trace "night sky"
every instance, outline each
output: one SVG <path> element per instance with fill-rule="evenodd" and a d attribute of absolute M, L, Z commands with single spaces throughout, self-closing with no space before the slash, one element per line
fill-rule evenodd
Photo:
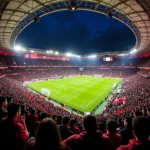
<path fill-rule="evenodd" d="M 83 54 L 113 51 L 129 50 L 134 46 L 136 41 L 133 33 L 127 26 L 120 22 L 112 18 L 108 18 L 107 16 L 101 14 L 88 11 L 60 11 L 48 15 L 41 18 L 39 23 L 34 22 L 25 28 L 18 37 L 16 43 L 21 45 L 25 47 L 34 48 L 45 49 L 45 50 L 49 49 L 56 50 L 60 52 L 72 52 L 78 54 Z"/>

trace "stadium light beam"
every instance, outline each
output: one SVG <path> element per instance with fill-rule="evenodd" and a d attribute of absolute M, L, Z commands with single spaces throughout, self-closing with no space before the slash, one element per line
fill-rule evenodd
<path fill-rule="evenodd" d="M 50 53 L 50 51 L 46 51 L 46 53 Z"/>
<path fill-rule="evenodd" d="M 15 51 L 21 51 L 22 49 L 23 48 L 19 45 L 16 45 L 14 48 Z"/>
<path fill-rule="evenodd" d="M 25 48 L 21 48 L 23 49 L 21 50 L 25 52 L 27 50 Z"/>
<path fill-rule="evenodd" d="M 137 49 L 134 49 L 129 53 L 132 54 L 134 53 L 137 52 Z"/>
<path fill-rule="evenodd" d="M 58 55 L 60 53 L 56 51 L 55 54 Z"/>
<path fill-rule="evenodd" d="M 94 55 L 89 55 L 88 58 L 96 58 L 98 56 Z"/>
<path fill-rule="evenodd" d="M 33 50 L 29 51 L 32 53 L 35 51 Z"/>
<path fill-rule="evenodd" d="M 80 58 L 81 56 L 74 54 L 73 54 L 69 52 L 65 54 L 65 56 L 70 57 L 75 57 Z"/>
<path fill-rule="evenodd" d="M 70 57 L 74 55 L 73 54 L 68 52 L 67 54 L 66 52 L 66 56 Z"/>

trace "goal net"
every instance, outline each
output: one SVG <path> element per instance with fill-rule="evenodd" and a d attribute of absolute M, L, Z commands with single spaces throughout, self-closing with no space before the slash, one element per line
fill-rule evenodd
<path fill-rule="evenodd" d="M 50 95 L 50 90 L 43 88 L 41 88 L 41 94 L 43 94 L 45 96 L 49 97 Z"/>
<path fill-rule="evenodd" d="M 103 77 L 103 74 L 96 74 L 93 76 L 98 77 Z"/>

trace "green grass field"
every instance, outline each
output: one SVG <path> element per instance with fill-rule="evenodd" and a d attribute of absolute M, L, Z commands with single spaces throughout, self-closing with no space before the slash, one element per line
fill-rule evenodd
<path fill-rule="evenodd" d="M 121 80 L 122 79 L 112 78 L 102 78 L 98 77 L 82 76 L 76 76 L 72 77 L 52 80 L 38 82 L 34 82 L 26 84 L 26 86 L 32 89 L 41 93 L 41 89 L 44 88 L 49 90 L 50 92 L 50 96 L 51 98 L 60 102 L 67 105 L 68 106 L 76 109 L 82 112 L 90 112 L 107 96 L 113 88 L 114 83 L 119 84 Z"/>

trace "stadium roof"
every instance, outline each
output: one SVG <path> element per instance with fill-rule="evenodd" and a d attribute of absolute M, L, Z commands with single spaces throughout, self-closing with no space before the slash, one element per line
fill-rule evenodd
<path fill-rule="evenodd" d="M 143 50 L 147 49 L 150 45 L 150 12 L 149 14 L 150 7 L 149 0 L 68 0 L 56 0 L 58 1 L 52 0 L 1 0 L 0 3 L 0 47 L 6 49 L 11 49 L 14 47 L 15 41 L 20 32 L 36 18 L 41 17 L 47 14 L 57 11 L 64 10 L 68 9 L 68 6 L 70 6 L 71 2 L 74 1 L 74 4 L 78 6 L 76 7 L 80 10 L 88 10 L 106 14 L 110 17 L 113 17 L 119 20 L 124 23 L 132 30 L 135 35 L 136 39 L 136 44 L 135 48 L 139 50 Z"/>

